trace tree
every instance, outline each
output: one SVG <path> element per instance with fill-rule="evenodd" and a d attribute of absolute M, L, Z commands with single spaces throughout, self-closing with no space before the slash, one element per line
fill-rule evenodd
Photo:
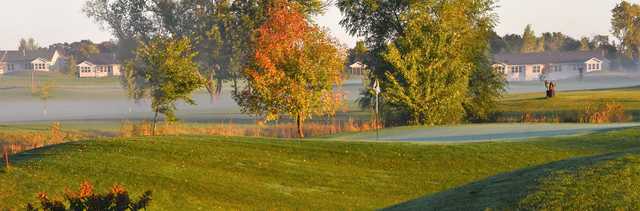
<path fill-rule="evenodd" d="M 522 37 L 523 41 L 522 47 L 520 52 L 523 53 L 527 53 L 536 52 L 536 38 L 535 33 L 532 28 L 531 25 L 527 25 L 525 28 L 524 32 Z"/>
<path fill-rule="evenodd" d="M 481 74 L 493 74 L 491 69 L 487 69 L 490 33 L 492 29 L 495 15 L 492 11 L 494 2 L 490 0 L 473 1 L 469 0 L 453 1 L 440 0 L 430 1 L 380 1 L 358 0 L 339 0 L 337 3 L 344 16 L 341 23 L 352 35 L 364 36 L 373 57 L 369 65 L 372 72 L 371 81 L 379 80 L 382 85 L 383 109 L 402 117 L 410 116 L 409 123 L 416 124 L 439 124 L 460 122 L 465 113 L 486 110 L 481 108 L 471 109 L 476 106 L 491 106 L 495 104 L 471 103 L 471 99 L 479 99 L 470 90 L 491 87 L 504 87 L 503 80 L 470 81 L 480 78 L 494 78 L 489 75 L 480 77 Z M 370 92 L 364 92 L 363 99 L 370 98 Z M 390 122 L 394 116 L 386 115 L 385 119 Z M 486 94 L 501 93 L 499 89 Z M 519 45 L 519 34 L 515 43 Z M 488 83 L 499 83 L 494 86 Z"/>
<path fill-rule="evenodd" d="M 304 121 L 314 115 L 331 115 L 335 113 L 341 101 L 340 93 L 334 91 L 334 86 L 339 86 L 342 81 L 342 71 L 344 63 L 344 57 L 336 46 L 336 42 L 328 38 L 327 33 L 308 23 L 300 9 L 299 4 L 282 1 L 269 9 L 270 13 L 267 19 L 257 31 L 254 55 L 244 72 L 248 85 L 236 98 L 244 112 L 265 116 L 266 121 L 278 119 L 281 115 L 286 114 L 295 119 L 299 137 L 304 138 L 303 125 Z"/>
<path fill-rule="evenodd" d="M 66 74 L 71 75 L 76 77 L 78 76 L 77 69 L 77 62 L 74 56 L 72 54 L 67 61 L 65 71 Z"/>
<path fill-rule="evenodd" d="M 53 83 L 52 82 L 48 82 L 46 83 L 45 83 L 36 90 L 33 94 L 37 95 L 37 96 L 43 103 L 43 115 L 46 116 L 47 116 L 48 112 L 48 101 L 51 97 L 51 93 L 54 87 Z"/>
<path fill-rule="evenodd" d="M 215 1 L 203 0 L 165 1 L 131 0 L 88 0 L 83 9 L 85 14 L 96 21 L 106 26 L 118 40 L 118 48 L 120 60 L 127 60 L 134 57 L 135 50 L 138 43 L 147 43 L 154 35 L 162 35 L 174 37 L 187 37 L 191 39 L 193 50 L 199 53 L 195 59 L 201 74 L 207 80 L 206 87 L 212 98 L 221 93 L 223 81 L 230 80 L 234 83 L 234 93 L 237 93 L 241 69 L 253 52 L 253 43 L 255 39 L 255 30 L 266 20 L 267 8 L 280 0 L 221 0 Z M 299 4 L 304 15 L 308 18 L 323 12 L 326 6 L 322 0 L 290 0 Z"/>
<path fill-rule="evenodd" d="M 545 37 L 543 36 L 539 38 L 538 38 L 536 42 L 536 48 L 535 52 L 544 52 L 545 50 Z"/>
<path fill-rule="evenodd" d="M 20 52 L 24 52 L 35 51 L 39 49 L 41 49 L 40 48 L 36 42 L 35 39 L 31 38 L 26 39 L 22 38 L 19 43 L 19 47 L 18 48 Z"/>
<path fill-rule="evenodd" d="M 640 5 L 630 3 L 626 1 L 622 1 L 615 6 L 615 7 L 612 11 L 612 34 L 621 41 L 620 46 L 620 50 L 627 56 L 637 62 L 640 58 L 640 21 L 637 20 L 640 18 Z"/>
<path fill-rule="evenodd" d="M 580 40 L 580 51 L 590 51 L 592 48 L 591 42 L 590 42 L 589 38 L 585 37 L 582 37 Z"/>
<path fill-rule="evenodd" d="M 192 92 L 200 88 L 204 85 L 204 80 L 198 73 L 197 65 L 193 60 L 196 55 L 191 49 L 190 42 L 187 38 L 177 39 L 160 37 L 156 37 L 151 39 L 149 43 L 140 45 L 140 47 L 137 51 L 135 60 L 130 61 L 126 66 L 125 70 L 127 75 L 133 76 L 132 83 L 126 84 L 136 100 L 147 97 L 151 98 L 151 107 L 154 111 L 153 128 L 153 134 L 155 135 L 159 112 L 164 115 L 166 121 L 176 121 L 175 112 L 176 108 L 175 104 L 179 99 L 194 106 L 195 102 L 190 96 Z"/>

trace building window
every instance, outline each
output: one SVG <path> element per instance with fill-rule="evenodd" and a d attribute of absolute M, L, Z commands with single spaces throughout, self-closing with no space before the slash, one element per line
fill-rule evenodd
<path fill-rule="evenodd" d="M 540 73 L 541 71 L 541 66 L 540 65 L 536 65 L 534 66 L 533 67 L 533 73 Z"/>
<path fill-rule="evenodd" d="M 113 66 L 108 66 L 107 69 L 108 67 L 108 71 L 110 74 L 113 70 Z M 500 67 L 501 67 L 501 66 L 500 65 Z"/>
<path fill-rule="evenodd" d="M 554 65 L 552 69 L 553 69 L 554 72 L 561 72 L 562 70 L 562 66 L 560 65 Z"/>
<path fill-rule="evenodd" d="M 13 64 L 8 64 L 8 70 L 11 71 L 15 70 L 15 65 Z"/>

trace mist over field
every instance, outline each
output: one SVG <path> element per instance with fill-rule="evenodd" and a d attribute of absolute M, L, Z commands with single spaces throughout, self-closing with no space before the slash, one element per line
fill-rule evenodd
<path fill-rule="evenodd" d="M 14 76 L 8 75 L 0 79 L 0 122 L 5 123 L 41 121 L 90 120 L 148 120 L 153 117 L 148 100 L 134 102 L 127 98 L 124 90 L 115 78 L 102 80 L 98 83 L 94 83 L 89 79 L 69 79 L 51 78 L 55 85 L 52 98 L 47 101 L 47 115 L 43 115 L 44 102 L 29 92 L 29 78 L 24 76 Z M 256 118 L 241 113 L 240 109 L 231 96 L 231 88 L 227 85 L 222 94 L 213 99 L 203 90 L 196 92 L 193 96 L 198 105 L 187 105 L 182 102 L 178 103 L 178 118 L 187 121 L 227 122 L 253 122 Z M 633 72 L 602 72 L 588 74 L 581 82 L 576 79 L 569 79 L 556 81 L 559 91 L 577 90 L 599 89 L 640 86 L 640 74 Z M 346 103 L 351 104 L 350 110 L 359 110 L 355 105 L 355 100 L 359 98 L 360 89 L 364 88 L 361 77 L 353 77 L 344 81 L 342 88 L 346 95 Z M 518 93 L 543 93 L 545 89 L 543 83 L 539 81 L 528 81 L 526 82 L 512 82 L 508 84 L 507 94 Z"/>
<path fill-rule="evenodd" d="M 0 123 L 7 123 L 41 121 L 90 120 L 149 120 L 153 118 L 153 113 L 150 108 L 150 101 L 144 100 L 137 102 L 130 100 L 116 78 L 103 79 L 99 85 L 91 84 L 91 79 L 65 79 L 57 78 L 50 79 L 54 82 L 53 95 L 46 103 L 47 112 L 46 116 L 43 111 L 45 104 L 39 97 L 31 94 L 27 85 L 30 84 L 29 78 L 24 76 L 9 76 L 0 79 L 0 116 Z M 240 108 L 232 97 L 231 88 L 227 85 L 222 94 L 212 99 L 205 90 L 201 90 L 192 95 L 197 105 L 188 105 L 183 102 L 177 104 L 179 118 L 186 121 L 203 121 L 212 122 L 249 121 L 253 122 L 256 118 L 241 113 Z M 362 87 L 362 78 L 353 78 L 344 81 L 343 88 L 346 95 L 347 103 L 352 103 L 358 98 L 359 91 Z M 79 82 L 84 83 L 83 80 L 89 84 L 74 84 Z"/>

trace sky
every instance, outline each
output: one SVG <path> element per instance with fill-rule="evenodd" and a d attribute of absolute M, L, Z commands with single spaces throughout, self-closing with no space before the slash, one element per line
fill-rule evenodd
<path fill-rule="evenodd" d="M 18 39 L 32 37 L 42 46 L 60 42 L 70 42 L 89 39 L 95 42 L 99 42 L 112 39 L 109 33 L 101 29 L 98 25 L 82 14 L 81 9 L 84 4 L 85 0 L 0 0 L 0 49 L 17 49 Z M 536 33 L 549 32 L 561 32 L 574 37 L 590 36 L 602 34 L 610 34 L 610 27 L 611 9 L 621 0 L 498 0 L 496 11 L 499 17 L 499 22 L 495 30 L 501 35 L 514 33 L 521 34 L 526 24 L 531 24 Z M 317 24 L 329 28 L 333 35 L 348 46 L 353 46 L 359 38 L 351 36 L 338 24 L 341 17 L 340 11 L 333 6 L 322 16 L 316 18 Z M 629 0 L 634 3 L 640 3 L 640 0 Z"/>

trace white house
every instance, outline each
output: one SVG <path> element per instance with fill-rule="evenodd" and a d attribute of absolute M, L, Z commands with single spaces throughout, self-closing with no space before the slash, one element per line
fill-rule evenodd
<path fill-rule="evenodd" d="M 354 75 L 363 75 L 365 73 L 367 66 L 368 65 L 362 64 L 364 63 L 358 61 L 348 67 L 350 67 L 350 73 Z"/>
<path fill-rule="evenodd" d="M 117 61 L 114 54 L 98 54 L 100 55 L 93 56 L 77 65 L 78 71 L 78 77 L 83 78 L 94 78 L 116 76 L 121 76 L 121 65 Z"/>
<path fill-rule="evenodd" d="M 47 72 L 59 69 L 64 63 L 61 58 L 61 54 L 56 50 L 38 50 L 36 51 L 0 51 L 0 70 L 0 74 L 15 72 L 26 71 L 40 71 Z"/>
<path fill-rule="evenodd" d="M 522 81 L 545 80 L 555 80 L 571 78 L 576 78 L 586 73 L 605 70 L 610 62 L 604 56 L 603 52 L 595 51 L 577 51 L 575 52 L 550 52 L 538 53 L 516 54 L 495 54 L 493 60 L 493 68 L 505 75 L 507 81 Z"/>

